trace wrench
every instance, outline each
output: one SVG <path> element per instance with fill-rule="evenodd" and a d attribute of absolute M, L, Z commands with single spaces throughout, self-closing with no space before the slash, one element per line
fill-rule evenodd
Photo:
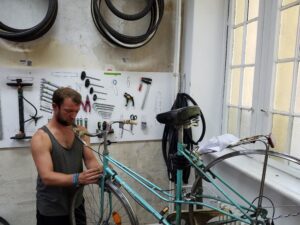
<path fill-rule="evenodd" d="M 47 84 L 51 86 L 56 88 L 60 88 L 61 87 L 51 82 L 46 80 L 43 78 L 41 80 L 42 84 Z"/>

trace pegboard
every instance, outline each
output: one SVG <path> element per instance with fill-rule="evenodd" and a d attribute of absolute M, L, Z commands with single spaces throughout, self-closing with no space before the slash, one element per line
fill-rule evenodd
<path fill-rule="evenodd" d="M 29 146 L 31 139 L 18 140 L 12 139 L 19 131 L 19 120 L 18 93 L 16 87 L 6 85 L 17 79 L 21 79 L 26 83 L 32 83 L 32 86 L 27 86 L 23 87 L 24 105 L 24 117 L 25 121 L 35 114 L 35 110 L 26 100 L 30 101 L 37 109 L 37 116 L 42 116 L 36 123 L 32 120 L 24 124 L 26 136 L 32 136 L 36 130 L 46 124 L 52 117 L 51 108 L 52 110 L 51 97 L 53 90 L 61 86 L 69 86 L 76 90 L 82 95 L 83 103 L 86 103 L 86 98 L 89 98 L 91 106 L 91 113 L 86 106 L 87 112 L 85 112 L 82 105 L 75 122 L 84 125 L 87 120 L 87 128 L 89 132 L 95 132 L 98 127 L 98 122 L 119 120 L 122 119 L 129 119 L 131 115 L 136 116 L 137 125 L 131 127 L 126 124 L 123 131 L 116 123 L 113 127 L 115 133 L 111 135 L 110 139 L 117 141 L 130 141 L 153 140 L 161 139 L 164 126 L 158 123 L 155 118 L 158 113 L 168 111 L 171 107 L 174 100 L 175 86 L 175 77 L 172 73 L 120 72 L 85 70 L 85 78 L 83 79 L 82 75 L 83 70 L 70 70 L 66 71 L 39 69 L 18 69 L 0 68 L 0 74 L 1 87 L 0 92 L 0 148 L 19 147 Z M 153 81 L 149 85 L 141 81 L 142 77 Z M 141 108 L 146 94 L 148 88 L 148 93 L 143 109 Z M 92 144 L 100 141 L 96 138 L 92 138 Z M 88 81 L 91 84 L 86 88 Z M 94 101 L 94 95 L 98 98 Z M 90 92 L 93 87 L 93 93 Z M 131 96 L 133 97 L 134 105 L 132 100 Z"/>

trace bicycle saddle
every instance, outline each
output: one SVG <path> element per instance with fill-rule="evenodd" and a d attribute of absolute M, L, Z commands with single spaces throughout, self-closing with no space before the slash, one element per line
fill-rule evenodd
<path fill-rule="evenodd" d="M 172 125 L 183 125 L 190 120 L 197 117 L 201 114 L 201 111 L 199 107 L 197 106 L 188 106 L 181 108 L 172 110 L 167 112 L 161 113 L 156 116 L 157 121 L 163 124 Z"/>

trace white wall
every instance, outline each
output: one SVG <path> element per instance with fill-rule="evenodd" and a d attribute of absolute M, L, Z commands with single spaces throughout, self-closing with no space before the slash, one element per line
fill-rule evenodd
<path fill-rule="evenodd" d="M 186 74 L 187 76 L 186 88 L 190 94 L 197 102 L 204 114 L 207 125 L 206 138 L 221 133 L 221 115 L 223 98 L 224 70 L 226 27 L 225 27 L 227 8 L 226 1 L 212 0 L 213 1 L 198 0 L 193 1 L 185 1 L 184 9 L 184 23 L 183 32 L 185 45 L 183 48 L 183 55 L 181 67 L 181 73 Z"/>

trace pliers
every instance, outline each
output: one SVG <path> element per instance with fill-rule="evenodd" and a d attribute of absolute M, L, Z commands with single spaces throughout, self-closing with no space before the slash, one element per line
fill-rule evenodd
<path fill-rule="evenodd" d="M 87 112 L 91 112 L 91 105 L 88 94 L 86 97 L 85 103 L 81 102 L 81 106 L 82 106 L 84 111 Z"/>

